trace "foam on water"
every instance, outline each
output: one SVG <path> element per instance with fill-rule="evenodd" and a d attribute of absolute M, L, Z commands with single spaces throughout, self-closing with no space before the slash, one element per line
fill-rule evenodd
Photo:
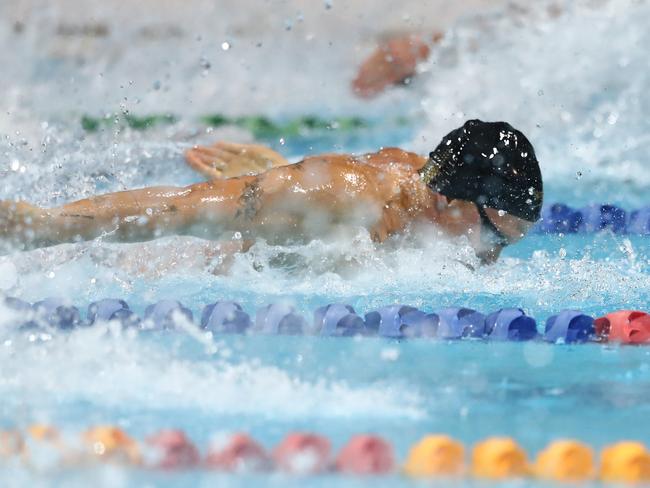
<path fill-rule="evenodd" d="M 326 301 L 349 301 L 363 310 L 393 302 L 408 303 L 428 309 L 463 304 L 486 310 L 500 306 L 519 305 L 543 318 L 563 307 L 575 307 L 596 313 L 627 304 L 643 306 L 650 281 L 648 274 L 650 262 L 644 237 L 633 241 L 606 235 L 598 237 L 594 245 L 586 245 L 584 236 L 571 239 L 540 236 L 509 250 L 498 266 L 480 267 L 470 247 L 463 239 L 455 241 L 441 240 L 436 231 L 397 239 L 379 246 L 372 242 L 366 231 L 360 230 L 355 239 L 317 240 L 305 245 L 272 246 L 262 241 L 256 243 L 250 251 L 236 256 L 231 266 L 223 268 L 211 254 L 216 245 L 199 239 L 185 238 L 167 238 L 150 243 L 122 245 L 99 243 L 69 245 L 0 257 L 0 266 L 6 273 L 1 283 L 5 292 L 35 301 L 45 296 L 67 296 L 80 305 L 107 296 L 123 296 L 138 308 L 162 298 L 177 298 L 196 310 L 218 299 L 236 299 L 251 311 L 269 302 L 288 299 L 306 313 Z"/>
<path fill-rule="evenodd" d="M 423 417 L 422 400 L 417 394 L 395 386 L 388 388 L 377 385 L 351 387 L 343 380 L 330 380 L 324 375 L 312 381 L 297 377 L 277 366 L 265 364 L 254 358 L 241 362 L 236 348 L 204 338 L 197 332 L 198 343 L 192 344 L 187 337 L 173 336 L 166 342 L 152 341 L 108 327 L 101 326 L 67 335 L 31 334 L 14 337 L 4 331 L 0 348 L 0 362 L 3 366 L 3 377 L 0 383 L 0 394 L 4 398 L 0 418 L 33 418 L 57 414 L 47 408 L 53 398 L 62 405 L 90 403 L 107 409 L 162 410 L 186 409 L 196 414 L 270 416 L 278 420 L 296 418 L 327 418 L 367 416 L 412 419 Z M 34 406 L 45 411 L 23 411 Z M 190 349 L 192 354 L 182 353 L 183 348 Z"/>

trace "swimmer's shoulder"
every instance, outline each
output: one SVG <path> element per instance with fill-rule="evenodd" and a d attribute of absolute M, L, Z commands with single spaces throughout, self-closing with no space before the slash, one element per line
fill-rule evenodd
<path fill-rule="evenodd" d="M 380 167 L 384 169 L 389 166 L 403 167 L 407 169 L 417 170 L 424 166 L 427 160 L 423 157 L 416 153 L 408 151 L 398 147 L 386 147 L 372 153 L 368 153 L 357 157 L 358 161 L 374 166 Z"/>
<path fill-rule="evenodd" d="M 310 169 L 314 170 L 321 169 L 325 169 L 324 166 L 328 166 L 329 170 L 359 168 L 364 166 L 378 169 L 382 171 L 387 171 L 395 170 L 401 173 L 405 171 L 409 173 L 416 171 L 426 164 L 426 159 L 416 153 L 404 150 L 397 147 L 391 147 L 387 148 L 382 148 L 375 152 L 356 155 L 332 153 L 310 156 L 297 163 L 285 168 L 297 171 L 301 170 Z"/>

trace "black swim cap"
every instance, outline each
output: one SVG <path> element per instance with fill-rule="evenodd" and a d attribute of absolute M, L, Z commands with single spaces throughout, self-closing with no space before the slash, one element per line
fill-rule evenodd
<path fill-rule="evenodd" d="M 430 160 L 420 172 L 430 188 L 451 199 L 460 199 L 474 202 L 481 207 L 487 207 L 505 211 L 510 214 L 532 222 L 537 221 L 540 216 L 543 197 L 543 185 L 540 169 L 532 145 L 522 133 L 505 122 L 485 122 L 478 120 L 469 120 L 462 127 L 450 132 L 430 155 Z"/>

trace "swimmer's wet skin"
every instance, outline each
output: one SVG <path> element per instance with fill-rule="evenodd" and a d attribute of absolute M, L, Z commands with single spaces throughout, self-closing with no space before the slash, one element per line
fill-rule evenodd
<path fill-rule="evenodd" d="M 293 165 L 279 154 L 262 146 L 218 143 L 211 147 L 197 147 L 187 152 L 187 162 L 211 180 L 186 187 L 152 187 L 97 196 L 50 209 L 42 209 L 23 202 L 0 201 L 0 229 L 4 237 L 19 247 L 27 249 L 102 237 L 108 241 L 129 242 L 149 240 L 166 235 L 189 235 L 209 239 L 226 239 L 238 231 L 248 244 L 261 237 L 272 243 L 306 241 L 326 236 L 333 230 L 348 226 L 366 228 L 376 243 L 423 224 L 434 224 L 450 236 L 466 235 L 483 262 L 495 262 L 504 246 L 520 240 L 540 216 L 543 189 L 540 170 L 532 146 L 523 134 L 506 123 L 471 120 L 445 137 L 428 159 L 395 147 L 360 156 L 329 154 L 309 157 Z"/>

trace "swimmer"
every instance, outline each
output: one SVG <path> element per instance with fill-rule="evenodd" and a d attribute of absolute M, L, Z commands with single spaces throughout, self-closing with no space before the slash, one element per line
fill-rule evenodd
<path fill-rule="evenodd" d="M 232 240 L 239 243 L 237 251 L 246 251 L 258 238 L 276 244 L 307 242 L 352 228 L 364 227 L 375 242 L 382 242 L 395 235 L 418 230 L 421 224 L 434 225 L 445 236 L 467 236 L 482 263 L 494 263 L 504 247 L 521 239 L 540 217 L 543 190 L 540 169 L 532 146 L 525 136 L 507 123 L 471 120 L 446 136 L 428 158 L 394 147 L 363 155 L 326 154 L 308 157 L 294 165 L 267 147 L 221 142 L 209 147 L 196 147 L 185 153 L 189 165 L 208 177 L 209 181 L 184 187 L 154 187 L 95 196 L 54 208 L 42 209 L 24 202 L 0 201 L 0 232 L 5 239 L 24 249 L 102 238 L 107 241 L 128 242 L 145 241 L 168 235 L 186 235 L 213 240 Z"/>
<path fill-rule="evenodd" d="M 458 40 L 440 31 L 429 33 L 422 32 L 383 34 L 378 41 L 377 46 L 368 57 L 364 59 L 351 83 L 352 92 L 360 98 L 369 99 L 376 97 L 392 86 L 407 85 L 417 76 L 421 66 L 439 46 L 444 37 L 450 38 L 449 43 L 454 43 Z M 532 12 L 539 9 L 531 9 L 525 2 L 509 4 L 506 14 L 523 22 L 529 23 L 533 21 Z M 547 19 L 556 19 L 564 13 L 564 8 L 557 3 L 551 3 L 546 9 Z"/>

